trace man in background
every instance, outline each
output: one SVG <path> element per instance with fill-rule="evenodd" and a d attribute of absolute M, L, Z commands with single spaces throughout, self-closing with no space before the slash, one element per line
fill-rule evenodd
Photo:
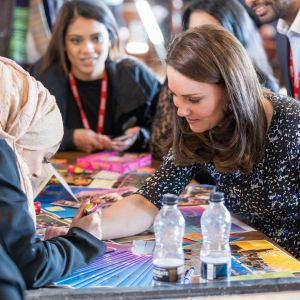
<path fill-rule="evenodd" d="M 299 89 L 300 83 L 300 0 L 245 0 L 246 4 L 252 9 L 263 24 L 272 22 L 278 20 L 277 27 L 276 45 L 281 75 L 288 94 L 296 99 L 300 100 L 300 93 Z"/>

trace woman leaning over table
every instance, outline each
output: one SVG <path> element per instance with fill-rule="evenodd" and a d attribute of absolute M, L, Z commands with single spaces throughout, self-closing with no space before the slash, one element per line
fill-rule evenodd
<path fill-rule="evenodd" d="M 227 31 L 217 25 L 204 25 L 178 35 L 170 44 L 166 59 L 167 67 L 168 88 L 173 101 L 173 109 L 175 116 L 172 146 L 162 165 L 136 194 L 128 197 L 106 209 L 102 215 L 103 238 L 113 238 L 136 234 L 149 228 L 162 204 L 162 194 L 169 193 L 179 194 L 195 175 L 203 168 L 207 169 L 216 182 L 218 190 L 225 193 L 227 207 L 242 220 L 261 231 L 295 256 L 300 258 L 300 174 L 300 104 L 293 99 L 264 90 L 260 85 L 254 68 L 242 45 Z"/>
<path fill-rule="evenodd" d="M 114 150 L 147 151 L 149 143 L 151 124 L 160 87 L 160 83 L 145 65 L 129 57 L 114 61 L 109 54 L 118 47 L 119 40 L 116 23 L 109 9 L 99 0 L 75 0 L 66 2 L 59 11 L 48 50 L 45 56 L 31 70 L 32 75 L 42 82 L 56 98 L 63 117 L 65 131 L 60 150 L 80 150 L 88 152 L 99 150 Z"/>
<path fill-rule="evenodd" d="M 54 97 L 50 95 L 46 89 L 19 66 L 10 60 L 0 57 L 0 191 L 0 244 L 19 269 L 28 288 L 33 288 L 41 287 L 67 275 L 90 262 L 105 252 L 105 246 L 101 240 L 100 212 L 82 218 L 82 211 L 86 202 L 81 207 L 65 236 L 43 241 L 35 237 L 35 215 L 33 202 L 34 186 L 44 180 L 46 168 L 45 158 L 50 158 L 56 151 L 63 135 L 63 125 L 61 116 Z"/>

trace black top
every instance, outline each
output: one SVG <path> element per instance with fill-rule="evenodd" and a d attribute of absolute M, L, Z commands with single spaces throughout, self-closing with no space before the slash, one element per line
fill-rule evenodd
<path fill-rule="evenodd" d="M 14 154 L 11 149 L 1 137 L 0 139 L 0 237 L 0 243 L 11 258 L 20 270 L 28 288 L 33 287 L 41 287 L 73 272 L 78 268 L 85 265 L 104 253 L 106 248 L 104 243 L 85 231 L 79 228 L 74 228 L 70 229 L 67 235 L 43 241 L 35 237 L 35 230 L 33 222 L 28 213 L 27 198 L 20 188 L 20 182 Z"/>
<path fill-rule="evenodd" d="M 75 78 L 78 89 L 83 109 L 86 115 L 92 130 L 97 132 L 99 111 L 100 103 L 100 93 L 102 84 L 102 80 L 84 81 Z M 65 125 L 66 127 L 75 129 L 83 127 L 80 112 L 74 98 L 71 88 L 69 86 L 68 91 L 68 98 L 72 99 L 69 104 L 67 117 Z M 104 123 L 104 129 L 103 134 L 110 136 L 114 136 L 114 132 L 116 132 L 115 123 L 110 121 L 113 120 L 114 114 L 114 107 L 116 107 L 116 103 L 114 103 L 114 99 L 110 99 L 109 105 L 106 105 L 106 109 Z M 108 89 L 108 99 L 109 97 L 109 87 Z"/>
<path fill-rule="evenodd" d="M 223 173 L 218 171 L 212 163 L 196 164 L 183 167 L 176 166 L 173 161 L 171 152 L 166 156 L 162 165 L 154 175 L 146 181 L 146 184 L 138 191 L 159 208 L 162 206 L 162 195 L 166 193 L 180 194 L 184 188 L 203 167 L 207 169 L 216 182 L 218 191 L 225 193 L 225 204 L 229 210 L 249 225 L 257 228 L 299 259 L 300 257 L 300 155 L 300 102 L 275 94 L 269 97 L 273 104 L 274 112 L 266 137 L 264 153 L 260 161 L 254 165 L 253 171 L 247 175 L 240 172 Z"/>
<path fill-rule="evenodd" d="M 133 59 L 126 58 L 117 62 L 109 60 L 106 63 L 106 70 L 108 74 L 108 91 L 106 109 L 107 111 L 104 122 L 104 129 L 103 133 L 112 137 L 116 137 L 124 134 L 124 131 L 130 127 L 138 126 L 142 128 L 139 136 L 129 151 L 148 151 L 152 122 L 160 89 L 160 83 L 149 69 L 143 64 Z M 74 99 L 69 83 L 68 77 L 55 64 L 48 68 L 44 73 L 40 74 L 40 62 L 34 65 L 30 71 L 33 76 L 43 83 L 45 87 L 49 89 L 50 93 L 56 97 L 57 103 L 61 111 L 64 124 L 64 135 L 62 143 L 60 147 L 60 151 L 74 150 L 73 132 L 75 128 L 84 128 L 78 107 Z M 97 127 L 99 103 L 100 81 L 93 81 L 87 82 L 76 80 L 85 111 L 91 127 L 95 130 Z"/>

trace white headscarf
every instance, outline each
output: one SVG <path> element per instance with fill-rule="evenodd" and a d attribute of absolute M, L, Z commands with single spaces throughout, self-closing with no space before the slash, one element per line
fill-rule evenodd
<path fill-rule="evenodd" d="M 14 62 L 6 58 L 0 57 L 0 134 L 8 143 L 15 153 L 21 181 L 22 188 L 27 196 L 28 200 L 29 212 L 35 222 L 35 213 L 33 201 L 33 194 L 28 166 L 22 158 L 22 152 L 24 148 L 31 150 L 42 150 L 52 148 L 61 141 L 63 134 L 63 125 L 61 115 L 56 103 L 55 99 L 42 84 L 34 79 L 24 70 Z"/>

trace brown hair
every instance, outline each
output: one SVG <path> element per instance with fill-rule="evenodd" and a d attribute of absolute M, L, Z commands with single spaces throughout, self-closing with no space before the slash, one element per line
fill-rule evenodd
<path fill-rule="evenodd" d="M 118 48 L 119 44 L 118 30 L 116 22 L 109 8 L 101 0 L 74 0 L 65 2 L 60 9 L 53 29 L 53 33 L 46 53 L 42 60 L 42 64 L 41 71 L 44 72 L 48 67 L 54 63 L 58 63 L 61 70 L 67 74 L 70 67 L 70 63 L 65 51 L 65 35 L 70 24 L 79 16 L 89 19 L 92 19 L 104 24 L 108 31 L 112 49 L 114 47 Z"/>
<path fill-rule="evenodd" d="M 187 30 L 188 28 L 191 16 L 195 12 L 205 12 L 218 20 L 221 25 L 235 36 L 239 40 L 246 50 L 253 63 L 262 84 L 274 91 L 278 90 L 277 80 L 273 77 L 273 71 L 269 63 L 260 33 L 243 5 L 237 0 L 195 0 L 188 3 L 182 15 L 182 22 L 183 30 Z"/>
<path fill-rule="evenodd" d="M 186 165 L 200 162 L 213 162 L 218 171 L 229 172 L 239 170 L 247 174 L 252 170 L 254 163 L 258 161 L 261 156 L 264 145 L 265 136 L 267 129 L 267 121 L 263 105 L 264 95 L 253 66 L 244 48 L 234 36 L 220 26 L 212 25 L 206 25 L 189 30 L 175 37 L 169 46 L 166 63 L 182 74 L 196 81 L 222 85 L 225 91 L 224 98 L 228 99 L 229 104 L 222 124 L 203 133 L 196 133 L 192 132 L 185 118 L 175 116 L 175 125 L 173 133 L 173 142 L 174 162 L 179 165 Z"/>

